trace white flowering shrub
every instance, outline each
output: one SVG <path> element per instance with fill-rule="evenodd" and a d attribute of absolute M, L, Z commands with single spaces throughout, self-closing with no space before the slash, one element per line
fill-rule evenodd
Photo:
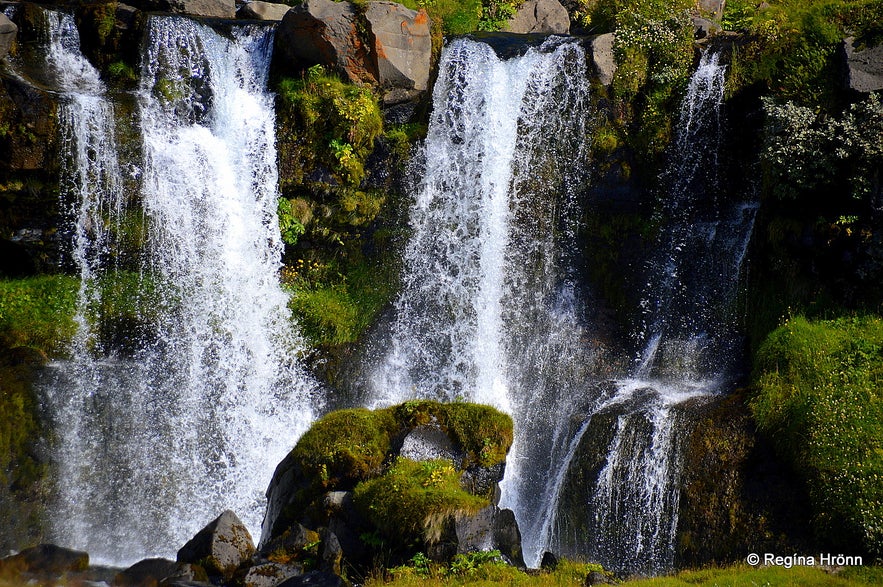
<path fill-rule="evenodd" d="M 764 145 L 761 158 L 764 167 L 767 191 L 780 199 L 792 199 L 829 194 L 835 197 L 841 194 L 872 209 L 881 208 L 881 175 L 883 168 L 883 105 L 878 95 L 872 94 L 864 101 L 854 104 L 839 117 L 819 115 L 809 108 L 789 102 L 778 104 L 771 99 L 765 99 L 764 108 L 767 117 Z"/>

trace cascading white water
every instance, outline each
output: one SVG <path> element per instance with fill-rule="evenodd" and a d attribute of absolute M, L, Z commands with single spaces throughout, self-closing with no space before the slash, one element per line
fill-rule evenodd
<path fill-rule="evenodd" d="M 493 405 L 513 415 L 516 441 L 508 458 L 502 505 L 514 509 L 522 528 L 538 528 L 549 472 L 561 462 L 567 447 L 569 418 L 594 363 L 593 351 L 582 343 L 581 302 L 571 274 L 576 220 L 575 197 L 584 183 L 590 119 L 589 83 L 585 73 L 585 55 L 580 45 L 554 38 L 518 57 L 502 61 L 487 44 L 467 39 L 454 40 L 443 51 L 428 134 L 421 156 L 425 166 L 411 211 L 412 236 L 406 248 L 403 290 L 396 302 L 390 342 L 371 373 L 369 403 L 382 406 L 418 396 L 451 401 L 459 398 Z M 538 533 L 524 532 L 527 545 Z"/>
<path fill-rule="evenodd" d="M 581 550 L 608 568 L 631 573 L 654 574 L 672 569 L 674 563 L 682 447 L 690 420 L 684 418 L 685 402 L 727 391 L 726 378 L 739 359 L 735 306 L 742 263 L 752 229 L 756 205 L 752 203 L 726 203 L 718 200 L 714 184 L 720 140 L 720 116 L 726 68 L 718 63 L 717 55 L 705 54 L 692 78 L 682 108 L 672 158 L 662 181 L 666 187 L 661 218 L 665 221 L 648 267 L 648 281 L 643 304 L 644 318 L 638 334 L 640 350 L 632 375 L 615 382 L 610 398 L 597 404 L 574 442 L 574 451 L 585 435 L 600 434 L 592 425 L 596 418 L 600 426 L 615 424 L 587 504 L 589 542 L 573 546 L 581 538 L 557 534 L 557 510 L 549 524 L 549 544 L 565 551 Z"/>
<path fill-rule="evenodd" d="M 139 319 L 150 324 L 151 336 L 142 338 L 130 357 L 107 356 L 88 344 L 74 349 L 72 361 L 57 366 L 57 376 L 48 388 L 58 432 L 59 498 L 51 516 L 55 540 L 86 550 L 98 561 L 125 563 L 147 556 L 170 555 L 224 509 L 233 509 L 255 534 L 261 526 L 265 490 L 274 468 L 313 419 L 315 385 L 296 362 L 301 342 L 292 325 L 286 296 L 277 282 L 282 249 L 276 216 L 277 188 L 272 97 L 265 91 L 273 33 L 268 27 L 236 27 L 229 39 L 187 18 L 150 17 L 138 98 L 140 127 L 144 143 L 140 177 L 147 243 L 140 275 L 143 297 Z M 97 220 L 89 210 L 80 214 L 84 251 L 103 245 L 88 232 Z M 102 264 L 100 253 L 77 256 L 84 275 Z M 90 158 L 112 165 L 110 143 L 92 148 Z M 112 183 L 92 194 L 113 202 Z M 66 39 L 64 49 L 77 53 L 75 42 Z M 80 173 L 89 162 L 77 161 Z"/>

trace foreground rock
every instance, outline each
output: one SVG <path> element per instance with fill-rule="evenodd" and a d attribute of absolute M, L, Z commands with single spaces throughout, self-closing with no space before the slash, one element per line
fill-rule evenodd
<path fill-rule="evenodd" d="M 591 52 L 592 62 L 600 83 L 605 86 L 610 86 L 617 69 L 617 66 L 614 54 L 614 49 L 615 33 L 607 33 L 595 37 L 591 42 Z"/>
<path fill-rule="evenodd" d="M 233 19 L 236 15 L 235 0 L 136 0 L 128 3 L 144 11 L 157 11 L 213 18 Z"/>
<path fill-rule="evenodd" d="M 373 563 L 378 544 L 395 559 L 404 561 L 421 551 L 440 561 L 468 551 L 500 549 L 513 564 L 523 565 L 520 535 L 512 512 L 497 507 L 498 485 L 503 476 L 505 457 L 512 440 L 512 419 L 488 407 L 462 403 L 452 404 L 416 401 L 377 411 L 361 409 L 334 411 L 316 422 L 278 467 L 267 491 L 268 505 L 261 540 L 261 554 L 268 558 L 272 552 L 298 553 L 308 541 L 309 528 L 316 528 L 320 539 L 316 554 L 326 569 L 333 570 L 342 556 L 348 564 L 364 569 Z"/>
<path fill-rule="evenodd" d="M 18 553 L 0 560 L 0 569 L 14 569 L 24 572 L 36 572 L 47 575 L 58 575 L 71 572 L 84 571 L 89 567 L 89 553 L 70 549 L 51 544 L 42 544 L 25 549 Z"/>
<path fill-rule="evenodd" d="M 255 553 L 255 546 L 247 529 L 234 512 L 227 510 L 204 528 L 178 551 L 176 560 L 180 563 L 198 564 L 203 567 L 209 576 L 218 576 L 228 579 Z"/>
<path fill-rule="evenodd" d="M 256 0 L 248 3 L 241 6 L 237 13 L 238 18 L 272 21 L 281 21 L 285 15 L 292 7 L 285 4 L 266 2 Z"/>

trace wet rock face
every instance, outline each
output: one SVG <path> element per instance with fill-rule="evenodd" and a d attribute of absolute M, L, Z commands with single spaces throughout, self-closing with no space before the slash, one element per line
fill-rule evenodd
<path fill-rule="evenodd" d="M 712 564 L 727 564 L 741 560 L 745 552 L 810 552 L 813 547 L 809 542 L 808 516 L 809 506 L 805 488 L 788 468 L 776 458 L 770 444 L 759 436 L 745 404 L 745 395 L 739 392 L 705 406 L 698 417 L 696 426 L 687 441 L 679 513 L 676 558 L 677 567 L 697 567 Z"/>

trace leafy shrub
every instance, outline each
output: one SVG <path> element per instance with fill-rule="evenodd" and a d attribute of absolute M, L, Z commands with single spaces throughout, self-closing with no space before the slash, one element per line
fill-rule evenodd
<path fill-rule="evenodd" d="M 883 164 L 883 104 L 877 95 L 872 94 L 865 101 L 854 104 L 840 117 L 822 116 L 809 108 L 789 102 L 780 105 L 770 99 L 765 100 L 764 107 L 767 118 L 764 147 L 761 158 L 766 173 L 765 182 L 769 192 L 781 199 L 793 199 L 815 195 L 826 198 L 833 194 L 843 193 L 853 200 L 852 206 L 845 206 L 840 210 L 873 210 L 880 195 Z"/>
<path fill-rule="evenodd" d="M 801 317 L 792 318 L 770 335 L 757 353 L 755 366 L 758 391 L 750 406 L 761 430 L 772 437 L 778 449 L 805 478 L 814 507 L 814 523 L 822 542 L 841 548 L 857 546 L 877 557 L 883 554 L 883 394 L 883 319 L 874 316 L 846 318 L 830 321 L 810 322 Z"/>

